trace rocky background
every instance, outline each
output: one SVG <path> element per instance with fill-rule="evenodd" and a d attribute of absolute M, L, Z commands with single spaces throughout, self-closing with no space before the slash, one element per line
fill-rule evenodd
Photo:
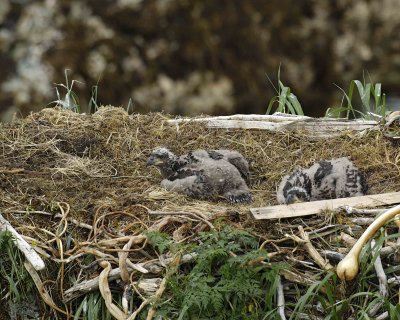
<path fill-rule="evenodd" d="M 268 101 L 275 93 L 265 74 L 276 84 L 278 69 L 281 64 L 281 80 L 291 87 L 301 102 L 307 115 L 323 115 L 327 107 L 340 103 L 341 92 L 333 83 L 346 89 L 350 80 L 371 76 L 374 82 L 382 82 L 384 91 L 394 95 L 400 93 L 400 13 L 398 0 L 367 1 L 359 0 L 318 1 L 262 0 L 246 1 L 226 0 L 214 1 L 192 0 L 0 0 L 0 111 L 6 120 L 15 112 L 22 115 L 41 108 L 56 99 L 55 83 L 65 83 L 65 70 L 70 68 L 69 79 L 80 81 L 74 85 L 84 112 L 90 97 L 92 86 L 98 84 L 98 101 L 103 104 L 130 106 L 132 111 L 164 110 L 169 113 L 191 115 L 200 114 L 265 113 Z"/>

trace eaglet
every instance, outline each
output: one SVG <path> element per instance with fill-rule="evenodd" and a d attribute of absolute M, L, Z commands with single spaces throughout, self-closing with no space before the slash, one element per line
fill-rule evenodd
<path fill-rule="evenodd" d="M 243 179 L 248 183 L 250 182 L 250 173 L 248 161 L 244 157 L 242 154 L 237 151 L 224 149 L 212 150 L 204 150 L 200 149 L 191 152 L 187 155 L 181 156 L 182 161 L 186 161 L 191 162 L 191 157 L 200 158 L 207 158 L 215 160 L 219 160 L 223 159 L 223 160 L 227 161 L 236 167 L 240 174 Z"/>
<path fill-rule="evenodd" d="M 286 175 L 282 180 L 278 188 L 277 195 L 278 202 L 284 204 L 290 204 L 296 202 L 310 201 L 358 196 L 365 195 L 368 189 L 366 178 L 364 174 L 346 157 L 336 159 L 319 161 L 307 169 L 297 169 L 290 175 Z"/>
<path fill-rule="evenodd" d="M 185 155 L 179 157 L 166 148 L 161 147 L 154 150 L 147 161 L 147 165 L 154 165 L 160 168 L 163 179 L 160 185 L 170 191 L 182 193 L 194 198 L 203 199 L 210 199 L 215 197 L 221 195 L 231 202 L 236 203 L 246 203 L 252 200 L 250 192 L 244 179 L 249 179 L 249 167 L 247 162 L 241 154 L 235 151 L 225 150 L 214 150 L 210 151 L 202 150 L 196 150 Z"/>

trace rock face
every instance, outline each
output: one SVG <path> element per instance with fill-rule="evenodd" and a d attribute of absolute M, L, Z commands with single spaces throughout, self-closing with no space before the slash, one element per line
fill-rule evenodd
<path fill-rule="evenodd" d="M 27 0 L 21 1 L 1 0 L 0 8 L 0 108 L 3 112 L 11 107 L 24 113 L 33 108 L 40 108 L 56 98 L 54 83 L 65 83 L 64 70 L 70 68 L 69 81 L 73 79 L 83 82 L 74 84 L 82 106 L 87 105 L 92 85 L 99 83 L 98 99 L 102 104 L 127 105 L 131 99 L 131 109 L 138 111 L 163 109 L 168 112 L 191 115 L 200 113 L 219 114 L 238 112 L 263 112 L 274 91 L 265 79 L 267 73 L 275 83 L 278 67 L 282 65 L 281 79 L 294 90 L 309 115 L 321 114 L 340 93 L 333 83 L 343 87 L 352 79 L 362 79 L 362 71 L 368 71 L 375 82 L 383 82 L 386 91 L 399 91 L 400 76 L 397 71 L 400 65 L 399 35 L 400 11 L 395 9 L 397 0 L 384 0 L 376 2 L 342 0 L 327 2 L 312 0 L 297 2 L 287 0 L 251 1 L 154 0 L 150 1 L 132 0 L 92 0 L 84 1 Z"/>

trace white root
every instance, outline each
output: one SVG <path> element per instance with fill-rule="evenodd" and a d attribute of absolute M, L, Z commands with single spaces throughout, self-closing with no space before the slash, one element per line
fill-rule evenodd
<path fill-rule="evenodd" d="M 386 211 L 373 222 L 366 230 L 357 241 L 353 247 L 342 261 L 338 265 L 336 271 L 339 278 L 343 280 L 348 281 L 353 280 L 357 275 L 359 271 L 359 256 L 363 247 L 368 240 L 388 221 L 393 218 L 400 213 L 400 205 L 398 205 Z"/>
<path fill-rule="evenodd" d="M 45 269 L 45 263 L 41 258 L 35 251 L 23 238 L 11 225 L 0 213 L 0 230 L 8 231 L 12 234 L 15 239 L 16 246 L 18 247 L 20 251 L 24 254 L 26 258 L 33 267 L 34 269 L 39 271 Z"/>

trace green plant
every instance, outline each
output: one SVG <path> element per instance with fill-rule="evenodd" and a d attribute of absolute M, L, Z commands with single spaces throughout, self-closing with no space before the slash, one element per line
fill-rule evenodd
<path fill-rule="evenodd" d="M 382 91 L 382 87 L 381 83 L 374 84 L 371 82 L 368 83 L 357 80 L 352 80 L 350 83 L 348 92 L 346 93 L 342 88 L 338 87 L 343 93 L 343 99 L 340 107 L 328 108 L 325 115 L 327 117 L 335 117 L 337 118 L 343 116 L 347 119 L 361 117 L 367 119 L 373 118 L 377 116 L 384 117 L 387 111 L 386 100 L 386 95 Z M 356 87 L 361 105 L 359 108 L 355 107 L 353 101 L 355 97 L 354 92 Z"/>
<path fill-rule="evenodd" d="M 0 296 L 1 300 L 5 302 L 11 312 L 12 309 L 16 316 L 22 316 L 26 309 L 26 301 L 33 301 L 32 297 L 36 289 L 30 276 L 23 265 L 24 257 L 20 251 L 16 246 L 14 242 L 15 241 L 11 233 L 7 231 L 0 231 Z M 36 305 L 28 311 L 34 314 Z"/>
<path fill-rule="evenodd" d="M 7 231 L 2 231 L 0 234 L 0 273 L 2 278 L 5 279 L 8 284 L 10 298 L 14 301 L 19 301 L 24 298 L 33 286 L 33 284 L 28 273 L 23 266 L 24 257 L 14 244 L 14 239 L 11 233 Z"/>
<path fill-rule="evenodd" d="M 159 253 L 159 254 L 163 254 L 166 249 L 170 248 L 171 244 L 172 245 L 173 241 L 169 236 L 168 234 L 154 231 L 147 231 L 146 234 L 149 244 L 153 246 Z"/>
<path fill-rule="evenodd" d="M 78 95 L 73 91 L 73 87 L 75 83 L 82 83 L 76 80 L 69 81 L 68 74 L 70 70 L 66 68 L 64 72 L 65 74 L 65 84 L 60 83 L 56 85 L 55 91 L 56 89 L 57 100 L 51 102 L 51 103 L 61 107 L 64 109 L 70 110 L 78 113 L 82 111 L 82 107 L 80 104 Z M 97 100 L 98 100 L 98 82 L 96 85 L 92 86 L 91 91 L 91 96 L 87 107 L 87 111 L 91 113 L 97 111 L 99 107 Z M 58 88 L 59 87 L 66 90 L 64 98 L 62 98 Z"/>
<path fill-rule="evenodd" d="M 275 296 L 278 283 L 277 276 L 281 265 L 268 263 L 252 265 L 252 262 L 261 257 L 267 257 L 267 251 L 258 248 L 258 239 L 244 231 L 225 226 L 221 231 L 214 230 L 199 235 L 199 244 L 191 249 L 198 254 L 192 265 L 182 266 L 180 272 L 172 277 L 168 284 L 170 295 L 161 302 L 158 308 L 158 315 L 170 319 L 261 319 L 267 314 L 269 319 L 278 319 L 276 312 Z M 160 237 L 162 244 L 166 241 Z"/>
<path fill-rule="evenodd" d="M 335 304 L 335 290 L 337 278 L 336 273 L 328 272 L 322 280 L 316 282 L 309 287 L 305 293 L 298 293 L 299 298 L 297 302 L 295 303 L 293 312 L 289 320 L 301 319 L 301 313 L 314 314 L 315 312 L 313 309 L 315 305 L 318 301 L 325 310 L 331 308 L 331 306 Z M 342 319 L 338 314 L 338 312 L 334 307 L 331 312 L 331 319 Z M 320 293 L 322 288 L 326 291 L 326 295 L 323 295 Z"/>
<path fill-rule="evenodd" d="M 73 319 L 76 320 L 80 319 L 87 320 L 110 320 L 112 319 L 111 315 L 107 309 L 104 300 L 99 292 L 93 292 L 86 294 L 82 300 L 77 308 Z"/>
<path fill-rule="evenodd" d="M 385 241 L 398 238 L 399 234 L 394 234 L 386 236 L 383 228 L 381 233 L 376 239 L 375 249 L 371 249 L 370 241 L 362 250 L 360 262 L 360 273 L 357 279 L 356 286 L 353 293 L 341 299 L 341 295 L 338 289 L 339 282 L 335 273 L 329 273 L 321 280 L 316 282 L 308 288 L 306 293 L 299 294 L 300 298 L 295 304 L 290 320 L 302 319 L 301 314 L 303 313 L 315 315 L 315 305 L 319 304 L 321 308 L 318 313 L 323 313 L 327 319 L 340 320 L 352 315 L 357 319 L 371 319 L 370 312 L 377 305 L 385 307 L 391 319 L 397 319 L 399 308 L 395 305 L 397 294 L 396 289 L 388 294 L 388 298 L 382 296 L 376 284 L 376 276 L 374 268 L 374 263 L 381 251 L 382 246 Z M 399 270 L 397 266 L 385 270 L 386 275 Z M 323 288 L 323 293 L 320 292 Z"/>
<path fill-rule="evenodd" d="M 277 93 L 277 96 L 272 97 L 269 102 L 267 109 L 266 114 L 270 114 L 274 111 L 275 112 L 288 113 L 295 115 L 304 115 L 301 105 L 298 100 L 296 96 L 291 92 L 291 88 L 283 84 L 280 79 L 280 66 L 278 72 L 278 85 L 277 89 L 268 76 L 267 76 L 269 81 Z M 277 107 L 273 111 L 274 104 L 277 104 Z"/>

